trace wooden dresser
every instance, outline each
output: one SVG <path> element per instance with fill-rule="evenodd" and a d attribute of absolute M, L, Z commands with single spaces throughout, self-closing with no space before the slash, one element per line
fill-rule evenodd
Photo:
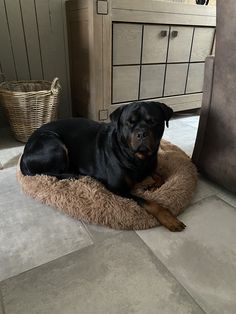
<path fill-rule="evenodd" d="M 111 112 L 121 105 L 136 100 L 156 100 L 164 102 L 177 111 L 201 107 L 205 57 L 213 52 L 214 46 L 216 15 L 216 8 L 205 6 L 147 0 L 110 0 L 106 1 L 84 0 L 68 0 L 67 5 L 67 15 L 69 40 L 70 62 L 73 114 L 85 116 L 97 120 L 106 120 Z"/>

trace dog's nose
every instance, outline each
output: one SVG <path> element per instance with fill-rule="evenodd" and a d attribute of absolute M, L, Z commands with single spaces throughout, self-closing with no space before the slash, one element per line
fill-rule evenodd
<path fill-rule="evenodd" d="M 137 138 L 140 139 L 144 139 L 148 136 L 148 132 L 146 131 L 138 131 L 137 134 Z"/>

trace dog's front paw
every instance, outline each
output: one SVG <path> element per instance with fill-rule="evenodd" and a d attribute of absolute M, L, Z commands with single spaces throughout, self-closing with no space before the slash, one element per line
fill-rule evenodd
<path fill-rule="evenodd" d="M 183 231 L 186 227 L 186 225 L 182 222 L 177 219 L 176 220 L 175 222 L 171 222 L 168 226 L 166 226 L 170 231 L 174 232 L 178 232 Z"/>
<path fill-rule="evenodd" d="M 186 227 L 186 225 L 174 216 L 168 212 L 164 212 L 159 214 L 158 219 L 162 225 L 166 227 L 169 230 L 173 232 L 179 232 L 185 229 Z"/>

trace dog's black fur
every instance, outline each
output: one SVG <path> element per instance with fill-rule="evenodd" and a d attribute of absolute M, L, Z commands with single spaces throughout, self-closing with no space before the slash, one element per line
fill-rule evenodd
<path fill-rule="evenodd" d="M 20 165 L 21 170 L 24 175 L 29 175 L 44 174 L 54 176 L 59 179 L 70 178 L 77 178 L 81 175 L 87 175 L 95 178 L 100 181 L 111 191 L 119 195 L 126 197 L 131 197 L 137 201 L 142 205 L 146 201 L 131 195 L 130 191 L 134 184 L 153 174 L 157 167 L 157 153 L 162 136 L 164 131 L 165 123 L 167 124 L 173 113 L 172 109 L 164 104 L 157 102 L 134 102 L 130 104 L 120 107 L 110 115 L 111 123 L 100 123 L 81 118 L 75 118 L 53 122 L 44 125 L 33 133 L 26 144 Z"/>
<path fill-rule="evenodd" d="M 61 120 L 44 125 L 33 133 L 26 145 L 21 161 L 21 171 L 25 175 L 45 174 L 55 176 L 60 179 L 70 177 L 76 177 L 80 175 L 87 175 L 95 178 L 102 182 L 108 189 L 120 195 L 125 196 L 129 190 L 126 180 L 127 177 L 134 182 L 142 181 L 146 177 L 150 175 L 155 171 L 157 164 L 157 152 L 162 135 L 164 131 L 164 123 L 169 120 L 172 114 L 172 109 L 163 104 L 155 102 L 142 102 L 140 103 L 134 103 L 119 108 L 110 115 L 111 123 L 100 123 L 81 118 L 77 118 Z M 133 135 L 133 143 L 130 142 Z"/>

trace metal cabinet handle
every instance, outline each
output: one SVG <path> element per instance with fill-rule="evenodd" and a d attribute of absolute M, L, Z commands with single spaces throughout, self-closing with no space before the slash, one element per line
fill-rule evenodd
<path fill-rule="evenodd" d="M 167 30 L 162 30 L 160 33 L 161 37 L 166 37 L 167 35 Z"/>
<path fill-rule="evenodd" d="M 172 37 L 174 38 L 178 36 L 178 31 L 172 31 L 171 34 Z"/>

